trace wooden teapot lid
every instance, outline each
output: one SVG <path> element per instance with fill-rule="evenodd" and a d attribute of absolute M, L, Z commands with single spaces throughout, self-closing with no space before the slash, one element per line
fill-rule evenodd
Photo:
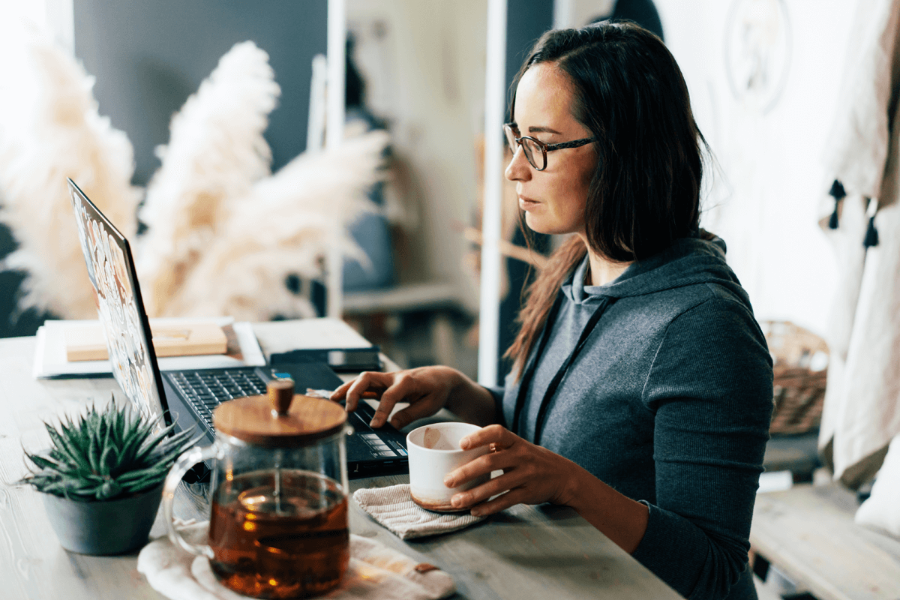
<path fill-rule="evenodd" d="M 345 424 L 347 416 L 344 410 L 339 404 L 323 399 L 294 394 L 294 382 L 288 379 L 270 381 L 267 386 L 267 395 L 245 397 L 223 403 L 214 410 L 213 423 L 217 432 L 240 439 L 254 445 L 269 447 L 303 447 L 340 432 Z"/>

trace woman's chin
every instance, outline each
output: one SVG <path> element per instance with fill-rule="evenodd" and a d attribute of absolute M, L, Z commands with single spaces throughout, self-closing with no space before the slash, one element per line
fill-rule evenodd
<path fill-rule="evenodd" d="M 553 234 L 564 233 L 560 231 L 545 219 L 531 212 L 525 211 L 525 223 L 528 227 L 530 229 L 536 233 L 549 235 Z"/>

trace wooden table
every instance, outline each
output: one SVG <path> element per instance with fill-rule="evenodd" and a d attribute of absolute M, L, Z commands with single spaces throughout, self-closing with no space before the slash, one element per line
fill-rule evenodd
<path fill-rule="evenodd" d="M 801 589 L 806 590 L 821 600 L 897 600 L 900 596 L 900 540 L 858 525 L 853 520 L 858 505 L 854 494 L 835 483 L 823 486 L 797 485 L 787 491 L 761 494 L 757 496 L 750 540 L 757 557 L 774 565 Z"/>
<path fill-rule="evenodd" d="M 453 576 L 459 592 L 455 598 L 486 599 L 574 599 L 595 598 L 674 599 L 680 596 L 568 508 L 517 506 L 464 531 L 405 543 L 375 522 L 354 503 L 350 516 L 351 532 L 378 540 L 423 562 L 434 564 Z M 94 557 L 68 553 L 60 547 L 43 510 L 40 494 L 25 486 L 13 485 L 25 472 L 21 447 L 34 448 L 42 439 L 43 422 L 65 411 L 76 412 L 94 399 L 105 401 L 118 387 L 112 378 L 37 380 L 30 377 L 35 338 L 0 339 L 0 597 L 4 600 L 83 600 L 162 599 L 136 570 L 136 554 L 112 557 Z M 365 340 L 343 322 L 329 318 L 253 325 L 266 354 L 301 347 L 350 347 L 367 345 Z M 188 492 L 176 497 L 176 515 L 181 518 L 204 517 Z M 350 488 L 390 485 L 408 480 L 403 476 L 353 480 Z M 151 536 L 162 534 L 162 523 L 158 517 Z"/>

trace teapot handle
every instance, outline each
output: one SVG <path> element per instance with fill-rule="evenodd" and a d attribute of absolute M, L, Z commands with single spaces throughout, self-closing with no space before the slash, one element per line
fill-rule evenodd
<path fill-rule="evenodd" d="M 211 559 L 214 558 L 212 550 L 208 545 L 197 545 L 186 541 L 175 527 L 173 519 L 174 500 L 175 492 L 182 478 L 192 466 L 200 462 L 212 459 L 221 458 L 219 448 L 216 443 L 205 447 L 194 447 L 181 454 L 175 462 L 166 478 L 163 491 L 162 508 L 168 536 L 173 544 L 192 554 L 205 556 Z"/>

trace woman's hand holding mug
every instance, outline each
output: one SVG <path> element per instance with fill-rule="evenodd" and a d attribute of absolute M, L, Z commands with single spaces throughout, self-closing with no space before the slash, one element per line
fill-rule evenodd
<path fill-rule="evenodd" d="M 488 446 L 489 452 L 454 470 L 445 477 L 444 482 L 448 488 L 458 487 L 496 471 L 502 470 L 503 474 L 471 489 L 457 493 L 450 500 L 455 509 L 471 509 L 471 513 L 476 516 L 493 514 L 517 504 L 540 504 L 546 502 L 568 506 L 573 494 L 573 484 L 581 468 L 571 461 L 546 449 L 528 442 L 499 425 L 492 425 L 473 432 L 460 440 L 460 448 L 464 450 Z"/>

